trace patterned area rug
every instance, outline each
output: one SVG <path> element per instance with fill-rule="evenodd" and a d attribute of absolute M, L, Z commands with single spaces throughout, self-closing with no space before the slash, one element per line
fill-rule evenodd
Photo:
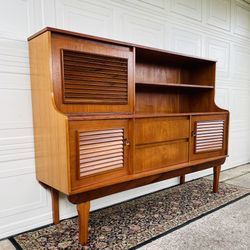
<path fill-rule="evenodd" d="M 117 250 L 134 249 L 181 226 L 186 224 L 211 212 L 248 194 L 249 190 L 228 184 L 220 183 L 220 189 L 218 194 L 212 193 L 212 181 L 202 178 L 197 180 L 189 182 L 185 184 L 166 189 L 141 197 L 106 208 L 97 211 L 91 212 L 90 218 L 89 239 L 89 243 L 88 247 L 81 247 L 78 243 L 78 219 L 74 218 L 61 221 L 59 225 L 52 225 L 36 230 L 20 234 L 10 240 L 14 242 L 17 249 L 31 250 L 46 249 L 76 249 L 110 249 Z"/>

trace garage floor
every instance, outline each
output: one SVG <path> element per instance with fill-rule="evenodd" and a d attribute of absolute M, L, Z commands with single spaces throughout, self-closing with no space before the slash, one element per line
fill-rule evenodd
<path fill-rule="evenodd" d="M 224 171 L 221 174 L 220 181 L 223 182 L 239 186 L 250 189 L 250 164 L 247 164 Z M 169 238 L 163 237 L 148 245 L 143 247 L 142 249 L 152 250 L 156 249 L 160 250 L 165 248 L 161 247 L 167 244 L 169 250 L 170 244 L 177 244 L 176 238 L 177 239 L 175 234 L 173 239 L 175 239 L 172 243 L 169 241 L 173 235 L 170 235 L 165 236 Z M 197 240 L 194 241 L 194 243 L 190 242 L 190 233 L 187 234 L 183 231 L 183 234 L 179 229 L 175 232 L 181 236 L 181 241 L 179 246 L 174 246 L 175 249 L 188 249 L 188 244 L 192 244 L 197 243 Z M 15 248 L 8 239 L 0 241 L 0 250 L 11 250 Z M 202 224 L 212 228 L 213 224 L 210 223 L 214 216 L 213 214 L 209 217 L 205 215 L 205 220 Z M 240 209 L 241 205 L 239 201 L 238 207 L 231 207 L 234 209 Z M 229 213 L 227 206 L 223 212 L 224 213 Z M 198 223 L 197 227 L 201 228 L 198 224 L 202 222 L 199 220 L 195 223 Z M 183 227 L 181 230 L 191 230 L 186 228 L 188 227 Z M 214 177 L 209 176 L 205 178 L 211 179 Z M 187 245 L 181 246 L 184 242 Z M 185 237 L 189 237 L 188 238 L 186 242 Z M 193 244 L 192 247 L 194 249 L 195 246 Z M 195 224 L 193 228 L 195 231 Z M 209 231 L 209 228 L 206 229 Z M 219 212 L 221 211 L 216 211 Z M 209 249 L 211 248 L 206 248 Z M 237 248 L 240 249 L 242 248 Z"/>

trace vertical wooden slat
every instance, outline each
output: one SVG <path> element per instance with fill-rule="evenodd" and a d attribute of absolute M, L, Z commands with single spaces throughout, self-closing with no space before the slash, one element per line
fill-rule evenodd
<path fill-rule="evenodd" d="M 88 239 L 88 229 L 89 215 L 90 205 L 90 201 L 88 201 L 83 203 L 77 204 L 78 217 L 79 223 L 79 241 L 81 245 L 87 245 Z"/>
<path fill-rule="evenodd" d="M 59 209 L 59 194 L 58 190 L 57 190 L 53 188 L 51 188 L 51 192 L 52 206 L 53 223 L 56 224 L 58 224 L 60 222 Z"/>
<path fill-rule="evenodd" d="M 221 168 L 221 166 L 216 166 L 214 167 L 213 168 L 213 192 L 216 193 L 218 192 L 219 188 L 219 180 Z"/>

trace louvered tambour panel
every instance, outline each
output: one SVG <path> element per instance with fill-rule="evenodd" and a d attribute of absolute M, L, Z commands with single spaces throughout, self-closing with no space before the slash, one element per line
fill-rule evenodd
<path fill-rule="evenodd" d="M 128 62 L 126 58 L 121 58 L 87 53 L 67 50 L 63 50 L 62 54 L 63 58 L 63 97 L 65 103 L 87 103 L 104 104 L 108 103 L 113 104 L 128 104 Z"/>
<path fill-rule="evenodd" d="M 124 149 L 123 145 L 124 133 L 123 129 L 107 129 L 109 130 L 88 131 L 79 133 L 79 159 L 80 173 L 80 177 L 115 169 L 124 167 Z"/>
<path fill-rule="evenodd" d="M 224 133 L 224 121 L 222 120 L 215 120 L 213 121 L 197 121 L 196 123 L 195 152 L 197 153 L 210 151 L 219 150 L 223 149 Z"/>

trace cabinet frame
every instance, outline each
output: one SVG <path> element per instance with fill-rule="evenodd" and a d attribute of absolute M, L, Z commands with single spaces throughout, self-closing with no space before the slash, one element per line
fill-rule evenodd
<path fill-rule="evenodd" d="M 218 192 L 220 167 L 225 161 L 228 151 L 228 136 L 229 112 L 217 106 L 214 101 L 215 93 L 215 70 L 216 62 L 208 59 L 195 57 L 139 45 L 62 30 L 51 28 L 45 28 L 29 38 L 30 63 L 32 87 L 32 97 L 36 162 L 36 179 L 52 190 L 54 224 L 59 222 L 59 199 L 58 191 L 67 195 L 70 202 L 77 204 L 80 221 L 79 230 L 79 239 L 81 244 L 86 245 L 88 238 L 88 221 L 90 205 L 90 200 L 148 184 L 179 176 L 182 185 L 185 181 L 185 174 L 191 173 L 213 167 L 214 173 L 214 179 L 213 192 Z M 61 49 L 74 50 L 103 55 L 128 58 L 128 105 L 104 104 L 64 104 L 62 93 L 62 72 Z M 168 138 L 168 133 L 162 132 L 161 139 L 153 133 L 146 139 L 146 143 L 155 143 L 154 139 L 160 144 L 166 141 L 184 142 L 189 144 L 188 160 L 165 163 L 158 160 L 159 166 L 151 166 L 145 171 L 136 171 L 135 158 L 137 129 L 135 129 L 136 119 L 168 119 L 187 116 L 189 120 L 189 134 L 183 138 Z M 89 131 L 113 128 L 124 128 L 125 136 L 130 144 L 125 146 L 125 168 L 107 171 L 83 177 L 78 175 L 80 167 L 77 163 L 78 136 L 77 131 Z M 221 119 L 225 120 L 224 143 L 223 150 L 194 154 L 194 139 L 192 135 L 195 120 L 204 119 L 210 120 Z"/>

